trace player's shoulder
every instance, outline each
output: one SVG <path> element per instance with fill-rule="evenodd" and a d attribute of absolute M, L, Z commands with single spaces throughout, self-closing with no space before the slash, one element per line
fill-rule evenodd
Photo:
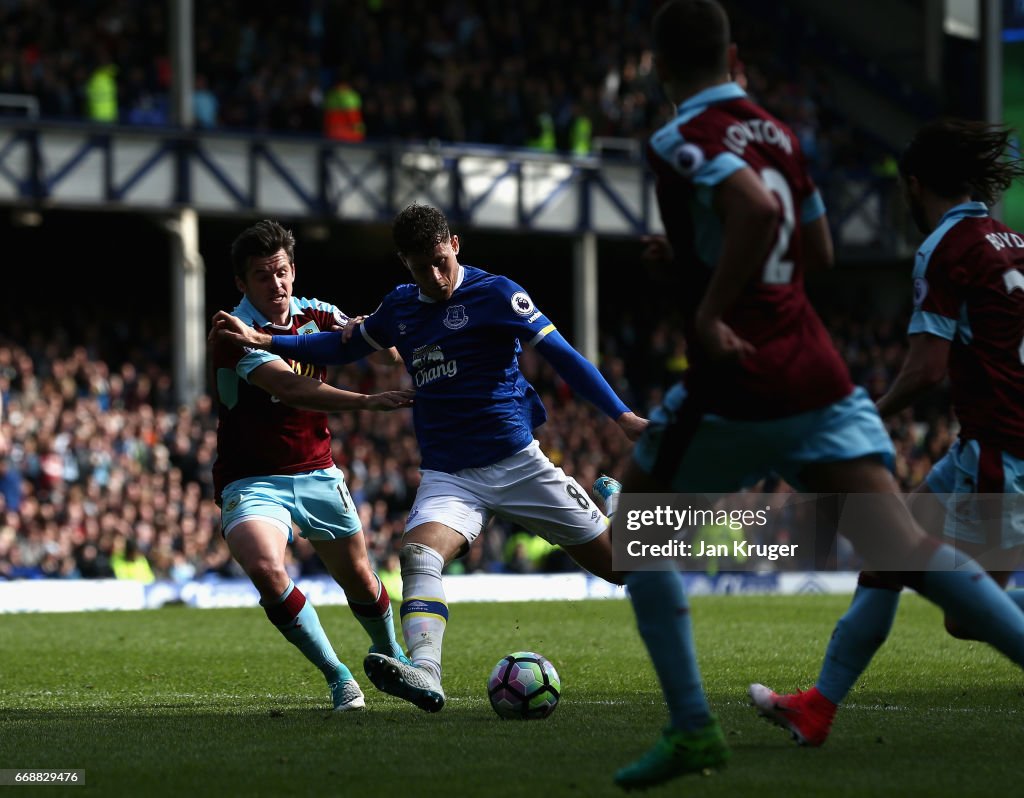
<path fill-rule="evenodd" d="M 726 84 L 703 91 L 682 104 L 675 118 L 657 130 L 648 142 L 648 156 L 657 172 L 666 166 L 682 176 L 697 182 L 715 182 L 744 165 L 749 165 L 751 149 L 763 148 L 777 150 L 771 159 L 784 161 L 799 154 L 799 142 L 789 128 L 755 103 L 735 84 Z"/>
<path fill-rule="evenodd" d="M 266 321 L 252 304 L 248 300 L 245 296 L 229 313 L 239 319 L 247 325 L 251 326 L 255 325 L 259 326 Z"/>
<path fill-rule="evenodd" d="M 477 298 L 496 297 L 508 298 L 518 291 L 523 291 L 522 287 L 512 279 L 504 275 L 492 273 L 472 266 L 463 265 L 464 272 L 460 290 Z"/>
<path fill-rule="evenodd" d="M 915 263 L 918 268 L 927 267 L 931 272 L 938 268 L 957 268 L 968 255 L 975 261 L 977 255 L 994 254 L 1009 244 L 1015 244 L 1010 234 L 1017 235 L 1011 230 L 989 216 L 986 208 L 979 203 L 972 203 L 967 206 L 961 206 L 949 212 L 919 246 Z M 1024 240 L 1018 237 L 1024 247 Z"/>
<path fill-rule="evenodd" d="M 293 309 L 302 312 L 316 311 L 331 314 L 339 310 L 334 304 L 314 298 L 297 297 L 293 297 L 292 301 Z"/>
<path fill-rule="evenodd" d="M 418 286 L 413 283 L 400 284 L 386 294 L 381 303 L 382 308 L 394 306 L 401 306 L 406 304 L 418 302 L 420 292 Z"/>
<path fill-rule="evenodd" d="M 509 280 L 502 275 L 489 272 L 481 268 L 466 264 L 460 264 L 463 271 L 460 287 L 487 288 L 492 288 L 500 285 Z"/>
<path fill-rule="evenodd" d="M 334 304 L 314 298 L 292 297 L 292 315 L 300 315 L 315 322 L 325 328 L 332 326 L 343 327 L 349 317 Z"/>

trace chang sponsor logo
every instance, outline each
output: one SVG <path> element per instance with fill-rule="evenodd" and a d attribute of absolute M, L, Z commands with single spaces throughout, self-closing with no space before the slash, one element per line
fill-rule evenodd
<path fill-rule="evenodd" d="M 412 366 L 415 371 L 413 376 L 416 387 L 422 387 L 443 377 L 454 377 L 457 373 L 457 362 L 453 360 L 447 361 L 439 345 L 428 345 L 414 350 L 412 360 Z"/>

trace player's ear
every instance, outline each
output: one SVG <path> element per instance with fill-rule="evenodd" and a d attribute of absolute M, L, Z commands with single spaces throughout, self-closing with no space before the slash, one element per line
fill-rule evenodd
<path fill-rule="evenodd" d="M 460 243 L 459 238 L 457 234 L 451 234 L 450 240 L 451 246 L 454 254 L 458 255 L 460 248 Z"/>
<path fill-rule="evenodd" d="M 244 294 L 246 293 L 246 284 L 241 278 L 236 275 L 234 279 L 235 279 L 235 284 L 238 291 Z"/>

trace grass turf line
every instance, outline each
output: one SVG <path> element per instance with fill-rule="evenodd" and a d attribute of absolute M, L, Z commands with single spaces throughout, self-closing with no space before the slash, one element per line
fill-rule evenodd
<path fill-rule="evenodd" d="M 33 794 L 108 795 L 392 795 L 414 798 L 462 795 L 515 796 L 617 796 L 611 773 L 650 746 L 666 720 L 661 698 L 626 601 L 455 605 L 446 635 L 444 684 L 450 700 L 441 714 L 430 715 L 374 690 L 362 674 L 361 660 L 369 643 L 346 607 L 318 607 L 330 639 L 368 693 L 366 713 L 331 714 L 324 679 L 266 621 L 258 608 L 0 616 L 0 768 L 86 768 L 86 787 L 33 788 Z M 1024 741 L 1024 700 L 1020 670 L 985 645 L 954 640 L 943 633 L 939 612 L 916 596 L 906 595 L 889 642 L 849 699 L 825 748 L 800 750 L 747 706 L 745 689 L 754 680 L 784 692 L 812 685 L 831 628 L 850 600 L 841 596 L 692 598 L 699 655 L 708 693 L 735 755 L 729 769 L 709 777 L 694 776 L 649 793 L 712 796 L 955 796 L 1014 793 L 1021 783 L 1016 758 Z M 552 660 L 563 679 L 563 701 L 551 718 L 538 722 L 501 721 L 488 706 L 484 685 L 491 668 L 505 653 L 535 649 Z"/>

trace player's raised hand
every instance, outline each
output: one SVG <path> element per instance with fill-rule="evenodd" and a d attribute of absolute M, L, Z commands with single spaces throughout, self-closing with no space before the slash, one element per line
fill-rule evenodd
<path fill-rule="evenodd" d="M 342 333 L 342 342 L 347 343 L 351 338 L 362 322 L 367 317 L 364 315 L 357 315 L 359 316 L 349 317 L 344 327 L 334 329 L 341 329 Z"/>
<path fill-rule="evenodd" d="M 411 389 L 400 389 L 402 390 L 389 391 L 368 395 L 366 409 L 380 411 L 390 411 L 410 407 L 413 403 L 415 391 Z"/>
<path fill-rule="evenodd" d="M 700 321 L 699 314 L 696 329 L 697 334 L 709 357 L 714 362 L 723 362 L 738 361 L 755 354 L 756 348 L 749 342 L 737 335 L 735 331 L 721 319 L 716 318 Z"/>
<path fill-rule="evenodd" d="M 632 412 L 626 412 L 619 416 L 616 421 L 630 441 L 637 441 L 649 424 L 648 420 L 639 416 Z"/>
<path fill-rule="evenodd" d="M 211 330 L 207 339 L 211 342 L 221 341 L 247 347 L 263 348 L 270 347 L 272 336 L 261 332 L 247 325 L 238 318 L 224 311 L 219 311 L 212 317 Z"/>

